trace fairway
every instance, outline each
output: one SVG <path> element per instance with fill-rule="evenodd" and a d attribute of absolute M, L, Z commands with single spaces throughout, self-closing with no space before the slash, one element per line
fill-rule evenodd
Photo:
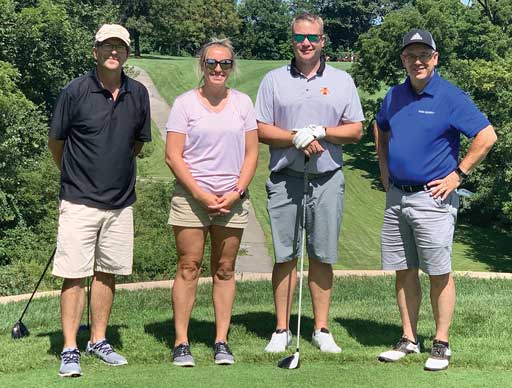
<path fill-rule="evenodd" d="M 453 351 L 451 366 L 448 371 L 433 373 L 421 370 L 430 348 L 434 331 L 428 299 L 426 278 L 422 279 L 425 292 L 425 302 L 420 315 L 419 337 L 423 353 L 409 357 L 398 364 L 384 364 L 377 361 L 376 356 L 395 342 L 401 333 L 398 314 L 394 299 L 393 279 L 389 276 L 374 278 L 336 278 L 334 289 L 330 328 L 344 351 L 340 354 L 323 354 L 311 345 L 312 311 L 309 295 L 304 299 L 304 316 L 301 343 L 301 368 L 295 371 L 277 369 L 276 362 L 286 354 L 270 355 L 262 352 L 274 326 L 270 282 L 239 282 L 229 339 L 237 363 L 231 367 L 220 367 L 213 364 L 212 345 L 214 337 L 214 319 L 209 285 L 200 286 L 190 326 L 190 339 L 197 366 L 188 370 L 171 365 L 170 352 L 174 339 L 169 290 L 123 291 L 118 292 L 107 336 L 113 344 L 129 361 L 129 366 L 114 368 L 107 366 L 95 358 L 83 355 L 82 362 L 83 377 L 71 380 L 58 378 L 57 373 L 62 342 L 57 298 L 36 299 L 24 320 L 31 333 L 30 337 L 15 341 L 10 338 L 10 330 L 24 303 L 13 303 L 0 306 L 1 321 L 0 326 L 0 387 L 94 386 L 159 387 L 169 386 L 222 387 L 308 387 L 312 386 L 369 387 L 395 387 L 399 385 L 426 387 L 511 387 L 512 348 L 509 334 L 512 330 L 512 316 L 509 309 L 512 281 L 456 278 L 459 297 L 450 343 Z M 79 348 L 84 349 L 87 338 L 86 332 L 79 335 Z M 292 329 L 296 328 L 296 302 L 292 314 Z"/>
<path fill-rule="evenodd" d="M 345 205 L 339 249 L 340 261 L 335 265 L 335 269 L 380 269 L 380 231 L 385 203 L 385 194 L 380 188 L 378 167 L 371 135 L 367 133 L 359 144 L 344 146 L 344 172 L 346 183 Z M 511 238 L 510 234 L 497 231 L 492 228 L 475 227 L 464 223 L 462 210 L 456 231 L 453 249 L 453 270 L 512 272 L 512 255 L 508 246 Z M 171 105 L 176 96 L 198 85 L 198 80 L 195 69 L 196 60 L 192 58 L 183 58 L 160 56 L 149 56 L 130 60 L 128 64 L 138 66 L 145 69 L 153 80 L 162 96 Z M 260 154 L 258 168 L 250 188 L 251 198 L 256 214 L 265 234 L 268 250 L 272 252 L 270 229 L 266 207 L 265 182 L 268 176 L 268 147 L 260 144 Z M 231 86 L 248 94 L 254 101 L 260 81 L 267 72 L 288 62 L 285 61 L 272 61 L 238 60 L 238 72 L 230 80 Z M 152 157 L 153 168 L 158 169 L 158 163 L 164 167 L 163 144 L 160 139 L 154 136 L 154 141 L 160 144 L 156 148 L 157 152 Z M 347 70 L 350 68 L 350 64 L 331 62 L 334 66 Z M 151 176 L 151 168 L 144 167 L 144 176 Z M 155 175 L 161 176 L 162 172 L 156 172 Z"/>

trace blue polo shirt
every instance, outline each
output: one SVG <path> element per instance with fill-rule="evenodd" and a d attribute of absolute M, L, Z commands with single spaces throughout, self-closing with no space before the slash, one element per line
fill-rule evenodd
<path fill-rule="evenodd" d="M 406 185 L 417 185 L 424 184 L 433 180 L 443 178 L 456 169 L 458 162 L 460 146 L 460 133 L 471 138 L 491 123 L 464 92 L 441 77 L 436 71 L 424 90 L 419 95 L 415 92 L 408 77 L 405 82 L 390 89 L 385 97 L 380 110 L 377 115 L 377 124 L 382 131 L 390 131 L 390 138 L 388 146 L 388 165 L 391 181 L 397 184 Z"/>

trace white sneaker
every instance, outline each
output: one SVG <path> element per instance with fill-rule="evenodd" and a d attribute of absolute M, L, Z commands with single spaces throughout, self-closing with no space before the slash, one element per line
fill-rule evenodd
<path fill-rule="evenodd" d="M 404 337 L 402 337 L 394 347 L 392 350 L 386 351 L 382 353 L 378 356 L 378 360 L 384 362 L 394 362 L 399 360 L 409 354 L 414 353 L 420 353 L 420 347 L 419 342 L 415 343 Z"/>
<path fill-rule="evenodd" d="M 291 345 L 292 339 L 292 335 L 291 331 L 282 329 L 277 329 L 272 335 L 271 339 L 265 348 L 264 351 L 268 353 L 275 353 L 282 352 L 286 351 L 286 348 Z"/>
<path fill-rule="evenodd" d="M 335 353 L 339 353 L 343 350 L 335 343 L 331 333 L 326 328 L 322 328 L 314 331 L 312 337 L 312 341 L 313 345 L 319 348 L 322 352 Z"/>
<path fill-rule="evenodd" d="M 432 349 L 430 355 L 425 364 L 424 369 L 428 371 L 438 371 L 447 369 L 449 365 L 449 361 L 451 357 L 451 352 L 450 347 L 434 339 Z"/>

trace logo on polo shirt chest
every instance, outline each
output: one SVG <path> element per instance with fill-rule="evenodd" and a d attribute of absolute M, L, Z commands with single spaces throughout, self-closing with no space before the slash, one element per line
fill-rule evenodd
<path fill-rule="evenodd" d="M 320 93 L 323 95 L 328 95 L 330 92 L 328 88 L 327 87 L 323 87 L 320 89 Z"/>
<path fill-rule="evenodd" d="M 418 113 L 428 115 L 432 115 L 436 113 L 434 111 L 426 110 L 418 110 Z"/>

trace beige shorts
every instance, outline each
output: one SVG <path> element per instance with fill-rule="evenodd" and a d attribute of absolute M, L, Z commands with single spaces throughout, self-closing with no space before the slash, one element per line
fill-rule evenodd
<path fill-rule="evenodd" d="M 92 276 L 95 271 L 120 275 L 128 275 L 132 273 L 133 251 L 133 210 L 131 206 L 121 209 L 107 210 L 95 208 L 62 200 L 60 204 L 60 211 L 56 253 L 54 258 L 53 275 L 65 278 L 80 278 Z"/>
<path fill-rule="evenodd" d="M 230 213 L 221 215 L 209 215 L 206 209 L 185 190 L 180 184 L 176 183 L 176 187 L 171 200 L 171 206 L 168 224 L 175 226 L 190 227 L 207 227 L 214 225 L 235 228 L 244 228 L 248 225 L 248 220 L 250 204 L 249 200 L 246 198 L 236 202 L 231 209 Z"/>

